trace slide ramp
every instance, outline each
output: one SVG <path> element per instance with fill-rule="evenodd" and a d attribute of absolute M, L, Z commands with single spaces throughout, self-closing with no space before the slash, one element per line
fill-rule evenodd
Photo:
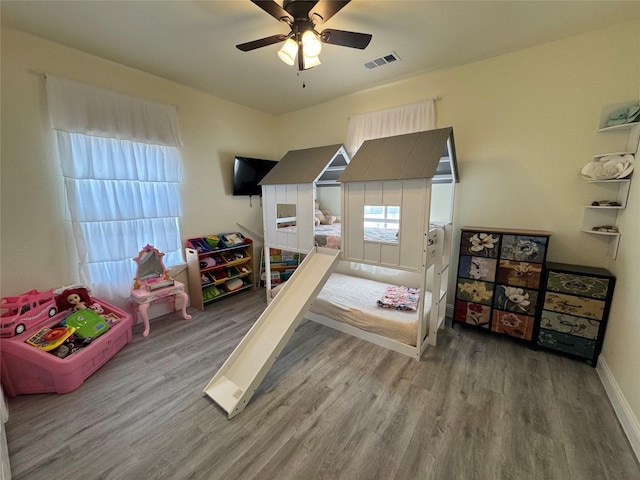
<path fill-rule="evenodd" d="M 208 396 L 225 411 L 230 419 L 243 410 L 290 338 L 311 304 L 326 282 L 339 259 L 340 250 L 314 247 L 258 319 L 224 364 L 204 389 L 204 393 Z"/>

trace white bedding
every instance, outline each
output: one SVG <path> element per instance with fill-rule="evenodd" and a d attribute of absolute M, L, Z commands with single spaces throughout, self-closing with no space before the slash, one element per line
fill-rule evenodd
<path fill-rule="evenodd" d="M 360 329 L 386 337 L 411 346 L 416 346 L 417 328 L 419 316 L 417 312 L 394 310 L 377 306 L 377 302 L 383 295 L 389 284 L 343 274 L 333 273 L 311 306 L 309 311 L 351 325 Z M 431 303 L 431 292 L 422 292 L 425 296 L 425 304 L 424 316 L 428 316 Z"/>

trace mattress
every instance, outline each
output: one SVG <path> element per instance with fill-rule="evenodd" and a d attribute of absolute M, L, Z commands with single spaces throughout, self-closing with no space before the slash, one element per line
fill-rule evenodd
<path fill-rule="evenodd" d="M 412 346 L 416 346 L 417 328 L 419 317 L 418 312 L 395 310 L 378 306 L 377 302 L 383 295 L 389 284 L 338 273 L 333 273 L 310 307 L 309 311 L 378 335 Z M 431 303 L 431 292 L 424 292 L 424 316 L 428 316 Z"/>

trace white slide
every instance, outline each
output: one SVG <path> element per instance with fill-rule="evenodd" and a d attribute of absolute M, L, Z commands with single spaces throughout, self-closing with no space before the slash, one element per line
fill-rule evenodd
<path fill-rule="evenodd" d="M 256 322 L 217 373 L 207 385 L 203 392 L 228 413 L 229 420 L 243 410 L 292 335 L 312 303 L 326 282 L 339 259 L 340 250 L 314 247 L 261 315 Z"/>

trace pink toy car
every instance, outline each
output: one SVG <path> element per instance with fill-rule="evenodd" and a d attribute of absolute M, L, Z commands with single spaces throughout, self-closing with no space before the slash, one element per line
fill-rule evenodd
<path fill-rule="evenodd" d="M 45 320 L 53 316 L 57 313 L 57 309 L 53 289 L 42 292 L 32 290 L 14 297 L 3 297 L 0 301 L 0 337 L 10 337 L 23 333 L 27 328 L 27 324 L 34 324 L 28 327 L 35 326 L 41 321 Z"/>

